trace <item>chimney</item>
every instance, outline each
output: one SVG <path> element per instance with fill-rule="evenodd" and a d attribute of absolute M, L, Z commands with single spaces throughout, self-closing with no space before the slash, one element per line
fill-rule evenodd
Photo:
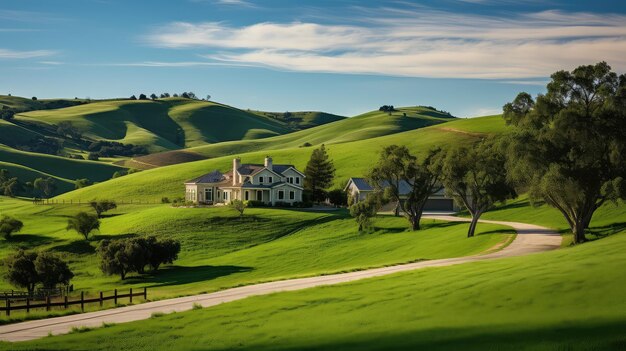
<path fill-rule="evenodd" d="M 271 171 L 273 170 L 273 166 L 272 159 L 270 156 L 266 156 L 264 164 L 265 168 L 266 168 Z"/>
<path fill-rule="evenodd" d="M 238 169 L 239 169 L 241 165 L 241 161 L 239 157 L 233 159 L 232 181 L 232 185 L 236 185 L 237 182 L 239 177 L 238 174 Z"/>

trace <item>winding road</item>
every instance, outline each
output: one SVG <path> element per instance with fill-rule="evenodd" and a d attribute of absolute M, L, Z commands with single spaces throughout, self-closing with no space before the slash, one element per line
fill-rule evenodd
<path fill-rule="evenodd" d="M 449 266 L 465 263 L 525 255 L 556 249 L 561 246 L 561 236 L 555 232 L 544 227 L 523 223 L 482 220 L 479 222 L 504 225 L 514 228 L 518 234 L 513 242 L 501 250 L 489 253 L 462 257 L 424 261 L 353 272 L 305 278 L 292 279 L 258 284 L 234 288 L 211 293 L 164 300 L 100 311 L 24 322 L 0 326 L 0 340 L 14 342 L 37 339 L 53 334 L 62 334 L 70 332 L 74 327 L 100 327 L 104 323 L 122 323 L 147 319 L 154 313 L 160 312 L 165 313 L 186 311 L 192 309 L 195 303 L 208 307 L 257 295 L 261 295 L 341 283 L 429 267 Z M 424 216 L 424 217 L 447 221 L 468 221 L 468 219 L 443 215 Z"/>

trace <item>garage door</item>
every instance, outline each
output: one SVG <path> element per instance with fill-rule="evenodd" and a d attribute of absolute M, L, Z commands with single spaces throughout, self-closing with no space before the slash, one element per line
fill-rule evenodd
<path fill-rule="evenodd" d="M 453 200 L 451 199 L 429 199 L 426 203 L 424 209 L 424 211 L 454 211 L 454 207 Z"/>

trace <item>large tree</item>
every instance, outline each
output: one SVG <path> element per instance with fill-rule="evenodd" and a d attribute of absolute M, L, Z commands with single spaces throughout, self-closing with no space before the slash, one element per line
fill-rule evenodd
<path fill-rule="evenodd" d="M 325 146 L 322 144 L 318 149 L 314 149 L 305 169 L 305 174 L 304 187 L 310 194 L 313 200 L 313 201 L 320 202 L 324 201 L 326 197 L 326 190 L 332 185 L 335 173 L 335 168 L 332 161 L 327 154 Z"/>
<path fill-rule="evenodd" d="M 110 210 L 118 208 L 117 207 L 116 202 L 111 200 L 103 200 L 97 201 L 95 200 L 90 202 L 90 206 L 94 209 L 96 213 L 98 218 L 102 218 L 102 213 L 106 212 Z"/>
<path fill-rule="evenodd" d="M 46 177 L 48 178 L 37 178 L 34 182 L 33 184 L 35 189 L 39 190 L 41 193 L 47 197 L 50 197 L 56 190 L 57 189 L 56 184 L 54 179 L 50 177 Z"/>
<path fill-rule="evenodd" d="M 36 270 L 34 262 L 37 257 L 37 254 L 33 252 L 26 252 L 20 249 L 16 254 L 10 257 L 6 261 L 7 268 L 6 273 L 6 278 L 9 282 L 11 284 L 17 287 L 24 288 L 31 294 L 33 293 L 36 285 L 39 281 L 39 276 Z"/>
<path fill-rule="evenodd" d="M 43 252 L 38 254 L 34 262 L 35 269 L 38 275 L 38 279 L 42 284 L 44 288 L 55 288 L 58 284 L 69 285 L 70 281 L 74 276 L 74 274 L 70 269 L 66 262 L 65 262 L 58 256 L 49 252 Z"/>
<path fill-rule="evenodd" d="M 385 195 L 396 201 L 403 214 L 409 220 L 412 230 L 419 230 L 424 206 L 430 196 L 441 189 L 438 167 L 436 159 L 441 150 L 436 149 L 430 150 L 424 158 L 420 161 L 412 155 L 406 146 L 392 145 L 384 148 L 377 163 L 370 172 L 369 177 L 375 187 L 381 190 L 385 190 Z"/>
<path fill-rule="evenodd" d="M 441 156 L 441 168 L 442 182 L 448 195 L 453 197 L 455 201 L 466 207 L 472 218 L 467 236 L 473 238 L 477 223 L 481 215 L 492 207 L 494 203 L 516 197 L 515 190 L 508 180 L 505 165 L 506 161 L 505 157 L 494 140 L 485 139 L 475 144 L 452 148 L 446 151 L 445 156 Z"/>
<path fill-rule="evenodd" d="M 626 101 L 626 75 L 617 76 L 604 61 L 595 65 L 580 66 L 571 72 L 560 71 L 553 74 L 545 95 L 539 95 L 535 101 L 528 93 L 520 93 L 514 101 L 504 106 L 504 117 L 507 124 L 515 126 L 508 147 L 508 168 L 511 176 L 522 185 L 528 187 L 531 199 L 540 199 L 559 210 L 565 218 L 574 236 L 574 244 L 586 241 L 585 232 L 595 211 L 606 202 L 626 197 L 626 186 L 624 180 L 626 176 Z"/>

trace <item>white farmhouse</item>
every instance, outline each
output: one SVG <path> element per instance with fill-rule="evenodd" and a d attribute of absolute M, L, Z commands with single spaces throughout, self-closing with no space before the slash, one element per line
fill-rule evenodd
<path fill-rule="evenodd" d="M 185 197 L 186 201 L 201 204 L 226 204 L 235 199 L 245 201 L 259 201 L 269 205 L 274 205 L 278 203 L 285 203 L 290 204 L 302 202 L 303 187 L 305 175 L 292 165 L 286 164 L 273 164 L 272 158 L 267 156 L 263 164 L 242 164 L 239 158 L 233 159 L 232 169 L 224 174 L 216 170 L 189 181 L 185 182 L 186 193 Z"/>

